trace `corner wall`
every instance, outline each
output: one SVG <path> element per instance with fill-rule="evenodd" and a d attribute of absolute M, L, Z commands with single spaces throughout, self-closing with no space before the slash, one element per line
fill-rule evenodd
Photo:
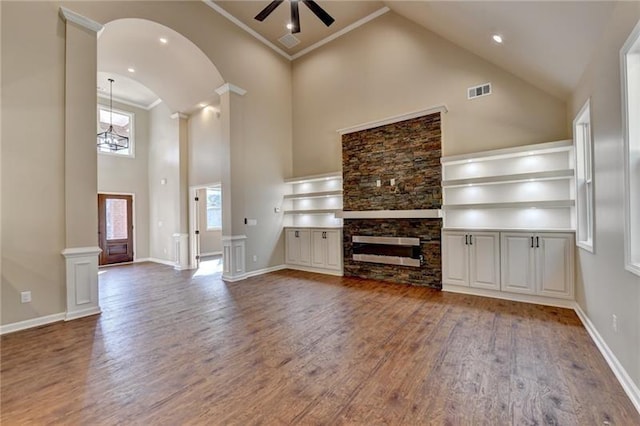
<path fill-rule="evenodd" d="M 640 389 L 640 277 L 624 270 L 623 161 L 623 143 L 620 56 L 620 49 L 640 17 L 640 2 L 619 2 L 613 13 L 593 57 L 573 94 L 568 110 L 569 125 L 587 99 L 591 97 L 591 113 L 594 156 L 595 227 L 594 254 L 577 247 L 577 301 L 634 382 Z M 618 319 L 618 333 L 614 332 L 611 325 L 614 313 Z"/>

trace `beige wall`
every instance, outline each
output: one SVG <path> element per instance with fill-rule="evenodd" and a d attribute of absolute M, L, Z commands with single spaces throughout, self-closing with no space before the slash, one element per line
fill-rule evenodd
<path fill-rule="evenodd" d="M 65 248 L 64 137 L 64 85 L 65 25 L 58 17 L 58 5 L 47 3 L 1 3 L 2 59 L 2 187 L 0 193 L 2 197 L 2 267 L 1 290 L 2 305 L 1 322 L 5 324 L 66 311 L 66 304 L 64 284 L 65 278 L 64 260 L 60 252 Z M 32 290 L 32 303 L 20 304 L 20 291 Z"/>
<path fill-rule="evenodd" d="M 150 137 L 148 171 L 149 193 L 149 222 L 150 228 L 149 235 L 150 257 L 170 261 L 175 259 L 173 233 L 180 233 L 180 200 L 179 139 L 178 118 L 171 119 L 171 112 L 163 102 L 150 111 Z"/>
<path fill-rule="evenodd" d="M 273 213 L 273 206 L 280 204 L 284 192 L 283 177 L 291 175 L 291 64 L 201 2 L 137 2 L 17 2 L 1 1 L 2 79 L 2 316 L 0 321 L 4 324 L 65 311 L 65 278 L 63 258 L 60 253 L 65 247 L 64 172 L 64 130 L 65 26 L 58 14 L 61 3 L 80 14 L 104 24 L 114 19 L 132 17 L 149 19 L 174 29 L 193 41 L 212 61 L 227 81 L 246 89 L 244 114 L 247 154 L 243 164 L 250 187 L 245 188 L 246 210 L 236 214 L 256 216 L 260 223 L 248 233 L 247 256 L 256 253 L 260 259 L 258 263 L 247 262 L 248 271 L 283 263 L 283 249 L 279 226 L 282 217 Z M 161 193 L 157 177 L 162 173 L 157 169 L 149 175 L 151 192 Z M 19 304 L 19 291 L 33 290 L 33 303 Z M 150 206 L 150 233 L 157 226 L 158 206 Z M 165 241 L 158 237 L 155 254 L 172 259 L 162 252 Z M 160 152 L 153 153 L 159 161 Z"/>
<path fill-rule="evenodd" d="M 218 107 L 207 107 L 191 114 L 189 118 L 189 186 L 198 186 L 220 182 L 222 179 L 221 167 L 220 163 L 222 154 L 221 137 L 221 121 Z"/>
<path fill-rule="evenodd" d="M 640 17 L 640 2 L 620 2 L 612 15 L 594 56 L 573 95 L 569 108 L 569 122 L 574 117 L 587 99 L 591 97 L 591 109 L 594 156 L 595 225 L 594 254 L 577 248 L 578 269 L 577 300 L 636 384 L 640 388 L 640 278 L 624 269 L 623 167 L 623 143 L 621 102 L 620 49 Z M 614 313 L 618 318 L 618 333 L 614 332 L 611 325 Z"/>
<path fill-rule="evenodd" d="M 149 201 L 148 160 L 149 138 L 149 111 L 120 103 L 113 101 L 114 109 L 134 113 L 134 130 L 135 158 L 121 157 L 114 155 L 98 155 L 98 192 L 134 194 L 134 207 L 135 217 L 134 230 L 135 236 L 134 259 L 149 258 Z M 98 97 L 98 103 L 108 106 L 109 101 Z"/>
<path fill-rule="evenodd" d="M 567 136 L 565 103 L 404 18 L 391 12 L 295 61 L 293 67 L 293 102 L 294 172 L 296 176 L 341 170 L 341 141 L 335 130 L 444 104 L 450 109 L 443 117 L 443 155 L 449 155 L 563 139 Z M 466 88 L 487 82 L 492 83 L 494 93 L 490 96 L 467 101 Z"/>

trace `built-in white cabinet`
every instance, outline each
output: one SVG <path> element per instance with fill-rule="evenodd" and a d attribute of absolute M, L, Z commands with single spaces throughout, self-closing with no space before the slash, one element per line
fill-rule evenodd
<path fill-rule="evenodd" d="M 500 290 L 500 238 L 498 232 L 487 232 L 444 231 L 442 241 L 443 271 L 443 283 L 470 287 Z"/>
<path fill-rule="evenodd" d="M 294 228 L 286 228 L 285 233 L 286 237 L 285 240 L 286 262 L 288 266 L 294 269 L 310 270 L 322 273 L 322 272 L 340 275 L 342 270 L 342 230 L 334 228 L 307 228 L 298 227 Z"/>
<path fill-rule="evenodd" d="M 318 268 L 329 269 L 338 271 L 342 269 L 342 246 L 340 234 L 340 230 L 318 229 L 313 229 L 311 232 L 311 267 Z"/>
<path fill-rule="evenodd" d="M 531 294 L 555 298 L 574 299 L 574 235 L 570 233 L 543 233 L 503 232 L 501 237 L 502 287 L 503 291 Z"/>
<path fill-rule="evenodd" d="M 290 265 L 311 266 L 311 260 L 310 229 L 286 229 L 286 239 L 285 243 L 286 249 L 286 263 Z"/>
<path fill-rule="evenodd" d="M 574 161 L 572 140 L 567 140 L 445 157 L 441 158 L 442 174 L 444 225 L 445 229 L 488 229 L 513 230 L 525 228 L 543 231 L 566 231 L 575 229 L 575 210 Z"/>
<path fill-rule="evenodd" d="M 509 298 L 508 293 L 538 297 L 530 301 L 539 302 L 549 299 L 574 299 L 574 234 L 566 232 L 518 232 L 508 231 L 444 230 L 442 234 L 442 268 L 444 289 L 453 291 L 466 287 L 473 293 L 472 289 L 492 290 L 490 293 L 477 293 Z"/>

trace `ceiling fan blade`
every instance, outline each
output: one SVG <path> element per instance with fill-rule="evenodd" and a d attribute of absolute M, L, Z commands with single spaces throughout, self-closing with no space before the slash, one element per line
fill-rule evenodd
<path fill-rule="evenodd" d="M 257 15 L 253 18 L 261 22 L 270 15 L 276 7 L 280 5 L 284 0 L 274 0 L 268 5 Z"/>
<path fill-rule="evenodd" d="M 313 0 L 302 0 L 305 5 L 327 26 L 329 26 L 336 20 L 332 17 L 321 7 Z"/>
<path fill-rule="evenodd" d="M 300 32 L 300 28 L 299 9 L 298 0 L 290 0 L 291 8 L 291 19 L 292 27 L 291 32 L 294 33 L 298 33 Z"/>

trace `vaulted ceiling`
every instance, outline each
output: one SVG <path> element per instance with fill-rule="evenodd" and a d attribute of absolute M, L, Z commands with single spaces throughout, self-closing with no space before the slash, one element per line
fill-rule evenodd
<path fill-rule="evenodd" d="M 254 18 L 271 0 L 231 1 L 205 0 L 211 7 L 247 30 L 261 37 L 275 50 L 292 60 L 321 44 L 347 31 L 351 28 L 385 13 L 396 13 L 501 67 L 556 97 L 567 98 L 576 85 L 591 56 L 607 20 L 616 4 L 611 1 L 347 1 L 316 1 L 336 20 L 328 29 L 304 6 L 300 6 L 301 32 L 294 35 L 301 42 L 289 49 L 277 40 L 290 32 L 286 27 L 290 17 L 288 1 L 283 2 L 264 22 L 257 22 Z M 492 42 L 491 36 L 497 33 L 504 37 L 503 45 Z"/>

